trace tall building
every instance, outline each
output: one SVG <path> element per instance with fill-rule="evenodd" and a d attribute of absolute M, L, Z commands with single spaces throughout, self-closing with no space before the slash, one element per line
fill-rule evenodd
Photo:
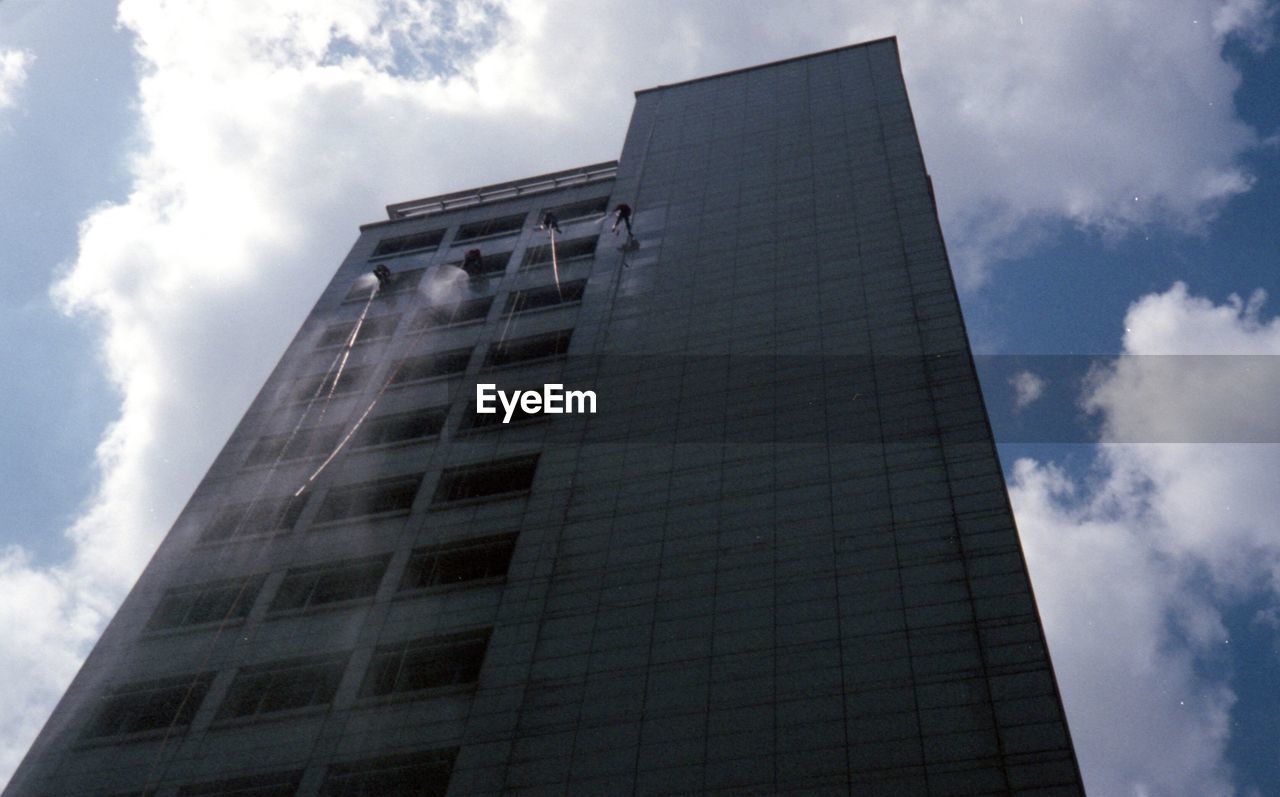
<path fill-rule="evenodd" d="M 147 795 L 840 794 L 1079 794 L 1083 791 L 977 382 L 893 39 L 639 92 L 620 160 L 391 206 L 387 220 L 368 225 L 70 688 L 5 793 L 9 795 Z M 538 394 L 510 411 L 477 412 L 477 385 Z M 632 206 L 635 244 L 610 229 L 617 204 Z M 559 233 L 538 227 L 552 210 Z"/>

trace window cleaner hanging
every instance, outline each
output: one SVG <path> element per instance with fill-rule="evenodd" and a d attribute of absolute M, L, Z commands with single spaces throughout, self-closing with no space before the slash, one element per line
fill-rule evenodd
<path fill-rule="evenodd" d="M 474 279 L 483 275 L 483 257 L 479 248 L 473 248 L 466 252 L 461 266 L 462 270 Z"/>
<path fill-rule="evenodd" d="M 549 211 L 544 214 L 539 228 L 549 232 L 560 233 L 561 231 L 558 225 L 558 220 L 554 213 Z"/>
<path fill-rule="evenodd" d="M 385 290 L 390 286 L 392 278 L 392 274 L 389 268 L 384 263 L 374 267 L 372 273 L 378 279 L 378 290 Z"/>

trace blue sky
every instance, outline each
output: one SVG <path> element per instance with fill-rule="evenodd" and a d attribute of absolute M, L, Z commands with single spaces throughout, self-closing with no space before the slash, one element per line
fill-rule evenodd
<path fill-rule="evenodd" d="M 985 355 L 1021 355 L 1023 409 L 1004 371 L 984 371 L 988 402 L 1003 424 L 1025 424 L 1050 405 L 1088 418 L 1105 445 L 1066 444 L 1052 433 L 1001 446 L 1012 495 L 1087 782 L 1093 794 L 1280 794 L 1276 691 L 1280 532 L 1275 531 L 1277 444 L 1108 442 L 1159 439 L 1171 427 L 1210 442 L 1274 417 L 1271 371 L 1242 378 L 1216 354 L 1280 355 L 1276 305 L 1280 243 L 1280 57 L 1271 42 L 1277 18 L 1264 0 L 1116 0 L 1106 3 L 777 2 L 745 16 L 736 4 L 385 0 L 292 0 L 83 3 L 0 0 L 0 273 L 6 386 L 0 432 L 6 517 L 0 554 L 0 678 L 18 686 L 0 697 L 0 781 L 7 775 L 356 235 L 387 203 L 617 157 L 635 89 L 895 34 L 974 344 Z M 1165 357 L 1128 357 L 1087 385 L 1065 375 L 1055 355 L 1216 355 L 1171 369 Z"/>

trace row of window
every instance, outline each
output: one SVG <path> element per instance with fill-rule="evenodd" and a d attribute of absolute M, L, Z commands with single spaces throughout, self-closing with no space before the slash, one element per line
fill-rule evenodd
<path fill-rule="evenodd" d="M 398 587 L 401 593 L 505 577 L 515 546 L 515 534 L 504 534 L 449 544 L 424 547 L 412 551 Z M 390 564 L 390 555 L 386 555 L 293 568 L 287 571 L 268 608 L 270 615 L 374 596 Z M 150 631 L 189 627 L 246 617 L 257 600 L 265 580 L 265 573 L 170 589 L 164 593 L 146 627 Z"/>
<path fill-rule="evenodd" d="M 490 636 L 490 628 L 391 644 L 376 648 L 358 691 L 362 699 L 421 693 L 446 687 L 471 684 L 477 680 Z M 350 658 L 349 653 L 285 661 L 241 668 L 234 677 L 215 716 L 218 721 L 246 718 L 332 703 Z M 83 729 L 82 736 L 87 739 L 116 736 L 189 725 L 207 695 L 215 673 L 205 672 L 179 677 L 120 685 L 105 692 Z"/>
<path fill-rule="evenodd" d="M 486 369 L 530 363 L 567 354 L 572 333 L 572 329 L 563 329 L 516 339 L 498 341 L 489 345 L 482 367 Z M 459 375 L 466 370 L 473 348 L 467 347 L 446 351 L 429 353 L 399 360 L 392 364 L 389 381 L 392 386 L 438 378 Z M 325 396 L 349 394 L 363 389 L 368 383 L 374 370 L 374 366 L 354 366 L 323 374 L 301 378 L 294 397 L 301 402 Z"/>
<path fill-rule="evenodd" d="M 556 242 L 554 260 L 561 264 L 594 256 L 598 242 L 596 235 L 565 240 Z M 427 268 L 413 268 L 393 272 L 388 283 L 378 290 L 379 299 L 413 291 L 418 288 Z M 527 248 L 518 268 L 521 273 L 550 266 L 554 263 L 550 242 Z M 505 273 L 512 251 L 483 255 L 479 267 L 471 270 L 471 277 L 487 277 Z M 348 302 L 368 299 L 374 286 L 366 281 L 358 281 L 349 291 L 342 301 Z M 462 259 L 448 261 L 446 265 L 461 267 Z"/>
<path fill-rule="evenodd" d="M 534 454 L 477 464 L 447 468 L 441 474 L 432 499 L 432 506 L 444 507 L 459 501 L 482 498 L 498 498 L 522 494 L 531 489 L 539 456 Z M 416 473 L 330 489 L 316 514 L 315 523 L 328 523 L 409 510 L 418 494 L 424 473 Z M 261 499 L 223 509 L 200 534 L 200 543 L 209 544 L 286 533 L 294 527 L 309 496 Z"/>
<path fill-rule="evenodd" d="M 467 223 L 460 226 L 452 241 L 454 245 L 491 237 L 516 233 L 523 229 L 528 214 L 524 212 Z M 377 258 L 435 249 L 442 243 L 447 229 L 441 229 L 387 238 L 380 241 L 374 250 L 373 257 Z M 536 218 L 541 218 L 544 213 L 550 212 L 562 223 L 570 223 L 603 216 L 608 210 L 609 196 L 601 196 L 538 211 Z"/>
<path fill-rule="evenodd" d="M 320 797 L 444 797 L 458 752 L 457 747 L 388 756 L 353 762 L 329 765 L 319 792 Z M 181 787 L 177 797 L 294 797 L 302 781 L 303 771 L 289 771 L 230 779 Z"/>
<path fill-rule="evenodd" d="M 526 289 L 508 294 L 502 317 L 580 302 L 585 291 L 586 279 Z M 422 309 L 414 317 L 409 327 L 410 332 L 456 326 L 482 321 L 486 318 L 494 300 L 492 296 L 447 304 L 437 304 Z M 399 313 L 365 318 L 361 324 L 353 345 L 383 340 L 394 335 L 401 319 Z M 317 344 L 318 348 L 347 345 L 356 327 L 355 320 L 328 326 Z"/>

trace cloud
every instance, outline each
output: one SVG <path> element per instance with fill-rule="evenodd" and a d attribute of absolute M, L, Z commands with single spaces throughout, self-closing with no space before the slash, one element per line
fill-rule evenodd
<path fill-rule="evenodd" d="M 1224 653 L 1224 608 L 1263 597 L 1280 606 L 1280 542 L 1273 530 L 1279 507 L 1273 476 L 1280 468 L 1280 444 L 1117 443 L 1109 442 L 1099 450 L 1090 478 L 1073 479 L 1056 466 L 1022 459 L 1014 468 L 1011 493 L 1082 767 L 1091 794 L 1213 795 L 1234 793 L 1225 754 L 1234 695 L 1228 685 L 1204 674 Z M 1194 295 L 1180 282 L 1164 292 L 1135 301 L 1126 315 L 1125 353 L 1132 354 L 1100 374 L 1084 399 L 1104 420 L 1104 440 L 1134 440 L 1175 423 L 1190 439 L 1214 439 L 1234 417 L 1264 421 L 1274 415 L 1274 389 L 1233 392 L 1221 385 L 1241 373 L 1226 357 L 1183 356 L 1228 353 L 1280 356 L 1280 320 L 1264 321 L 1262 293 L 1245 302 L 1234 295 L 1221 305 Z M 1177 358 L 1192 363 L 1176 368 Z"/>
<path fill-rule="evenodd" d="M 1063 222 L 1116 234 L 1152 222 L 1202 230 L 1222 203 L 1251 184 L 1237 160 L 1257 138 L 1234 114 L 1230 98 L 1240 76 L 1220 55 L 1225 38 L 1242 34 L 1258 17 L 1245 2 L 1123 0 L 1103 5 L 1027 3 L 1017 15 L 988 2 L 762 5 L 743 15 L 740 3 L 430 0 L 189 0 L 180 4 L 121 0 L 119 22 L 132 34 L 139 60 L 138 135 L 127 199 L 95 209 L 81 224 L 78 252 L 53 291 L 61 308 L 99 323 L 102 363 L 117 391 L 121 410 L 98 446 L 99 483 L 69 533 L 74 557 L 51 568 L 33 564 L 20 549 L 4 554 L 0 592 L 15 594 L 13 635 L 0 650 L 0 676 L 13 685 L 0 720 L 0 777 L 16 763 L 41 717 L 168 527 L 364 222 L 389 202 L 617 157 L 635 89 L 896 33 L 955 262 L 969 284 L 978 284 L 996 261 Z M 29 684 L 30 660 L 55 662 Z"/>
<path fill-rule="evenodd" d="M 1024 409 L 1042 397 L 1047 384 L 1045 380 L 1032 372 L 1024 370 L 1017 373 L 1008 380 L 1009 384 L 1014 388 L 1015 396 L 1015 410 Z"/>
<path fill-rule="evenodd" d="M 942 4 L 916 1 L 866 10 L 855 30 L 860 34 L 896 27 L 925 156 L 933 176 L 953 261 L 964 285 L 979 285 L 1000 258 L 1023 254 L 1065 223 L 1110 236 L 1157 223 L 1200 233 L 1228 199 L 1250 188 L 1253 179 L 1239 163 L 1240 155 L 1259 144 L 1257 134 L 1236 117 L 1232 100 L 1240 75 L 1221 55 L 1225 40 L 1238 36 L 1260 46 L 1269 28 L 1263 3 L 1239 0 L 1224 3 L 1182 0 L 1160 3 L 1132 0 L 1093 4 L 963 2 Z"/>
<path fill-rule="evenodd" d="M 0 51 L 0 111 L 14 107 L 17 103 L 17 94 L 26 81 L 30 64 L 34 61 L 34 57 L 28 50 L 9 49 Z"/>

